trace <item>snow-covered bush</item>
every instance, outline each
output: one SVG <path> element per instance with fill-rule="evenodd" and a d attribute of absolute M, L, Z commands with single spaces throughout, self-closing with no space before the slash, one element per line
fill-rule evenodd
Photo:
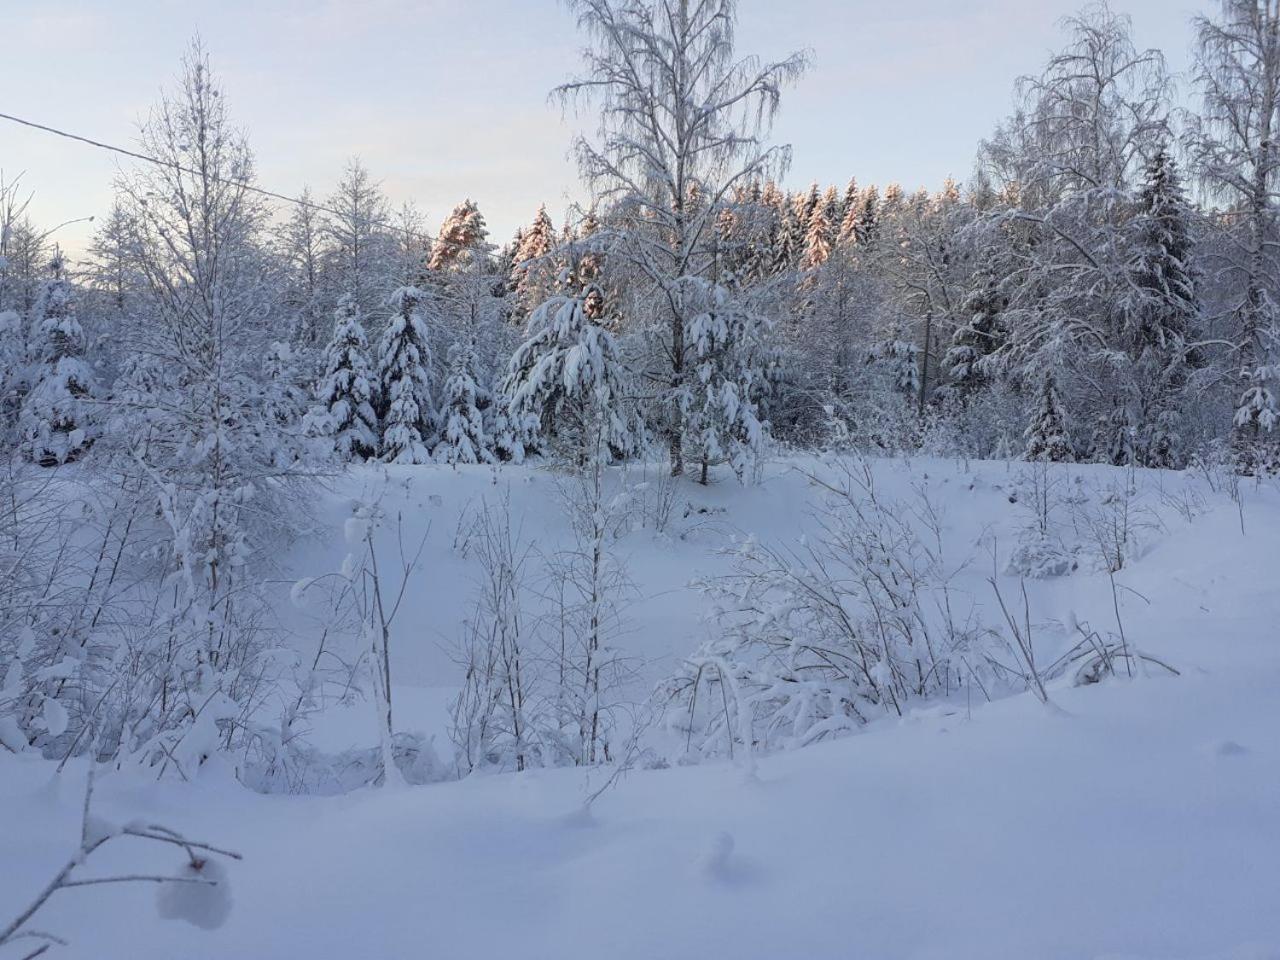
<path fill-rule="evenodd" d="M 1019 540 L 1007 563 L 1006 573 L 1036 579 L 1068 575 L 1078 567 L 1074 542 L 1068 543 L 1065 513 L 1077 495 L 1073 478 L 1061 468 L 1056 468 L 1044 462 L 1038 462 L 1019 472 L 1009 498 L 1023 516 Z"/>
<path fill-rule="evenodd" d="M 463 672 L 463 686 L 451 705 L 449 735 L 455 747 L 456 766 L 460 777 L 482 768 L 521 770 L 554 762 L 559 749 L 554 733 L 556 718 L 548 713 L 541 695 L 536 618 L 530 612 L 532 589 L 530 564 L 534 549 L 513 524 L 508 499 L 497 504 L 483 503 L 475 517 L 468 541 L 480 564 L 480 576 L 475 606 L 453 655 Z"/>
<path fill-rule="evenodd" d="M 1146 553 L 1157 535 L 1165 530 L 1159 515 L 1143 500 L 1144 486 L 1138 470 L 1129 467 L 1120 477 L 1110 477 L 1104 482 L 1090 485 L 1071 501 L 1072 519 L 1082 546 L 1082 551 L 1092 555 L 1099 570 L 1114 574 Z"/>
<path fill-rule="evenodd" d="M 821 534 L 791 547 L 769 547 L 749 538 L 737 550 L 737 571 L 703 587 L 712 603 L 716 634 L 689 659 L 681 673 L 667 684 L 673 719 L 694 755 L 803 745 L 853 729 L 879 716 L 901 716 L 911 702 L 956 692 L 988 673 L 982 647 L 986 637 L 948 585 L 954 573 L 943 556 L 939 520 L 925 490 L 902 503 L 878 492 L 870 465 L 862 460 L 833 459 L 830 473 L 810 477 L 829 494 L 818 515 Z"/>
<path fill-rule="evenodd" d="M 635 589 L 617 552 L 616 538 L 624 523 L 629 500 L 625 490 L 610 493 L 603 434 L 598 432 L 596 445 L 584 470 L 559 482 L 559 497 L 573 534 L 570 545 L 542 557 L 546 564 L 544 591 L 548 603 L 541 634 L 554 685 L 548 693 L 564 755 L 575 765 L 592 765 L 620 759 L 618 740 L 623 691 L 633 672 L 621 641 L 627 630 L 626 611 Z"/>

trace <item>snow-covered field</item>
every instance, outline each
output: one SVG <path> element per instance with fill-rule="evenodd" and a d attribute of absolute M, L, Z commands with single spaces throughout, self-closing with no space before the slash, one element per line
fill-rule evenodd
<path fill-rule="evenodd" d="M 325 797 L 256 794 L 238 784 L 228 762 L 209 763 L 193 783 L 161 782 L 132 768 L 101 775 L 94 807 L 103 819 L 157 821 L 245 855 L 227 867 L 234 904 L 226 924 L 208 931 L 156 918 L 153 889 L 134 884 L 60 891 L 35 925 L 70 939 L 66 958 L 557 958 L 1113 958 L 1195 960 L 1280 958 L 1280 487 L 1248 484 L 1235 497 L 1203 475 L 1052 466 L 1059 495 L 1112 510 L 1117 491 L 1128 489 L 1129 555 L 1112 584 L 1085 532 L 1064 507 L 1060 556 L 1078 568 L 1064 576 L 1026 580 L 1036 653 L 1047 663 L 1070 644 L 1076 622 L 1115 632 L 1117 601 L 1127 643 L 1177 669 L 1074 687 L 1067 675 L 1050 685 L 1051 707 L 1022 692 L 986 702 L 967 695 L 873 722 L 859 734 L 757 759 L 679 764 L 679 739 L 654 728 L 651 746 L 673 763 L 638 765 L 584 813 L 581 804 L 608 774 L 556 768 Z M 548 471 L 398 467 L 352 470 L 317 504 L 317 531 L 281 559 L 280 611 L 305 658 L 317 629 L 293 581 L 337 571 L 350 548 L 343 527 L 355 501 L 381 489 L 384 516 L 402 516 L 405 543 L 427 542 L 396 623 L 393 645 L 397 729 L 432 734 L 445 755 L 445 708 L 460 679 L 448 649 L 469 609 L 477 570 L 459 520 L 482 501 L 509 498 L 516 525 L 534 546 L 550 551 L 568 532 Z M 756 487 L 679 485 L 665 531 L 649 522 L 661 483 L 633 492 L 635 520 L 617 547 L 637 588 L 623 644 L 637 668 L 631 696 L 641 697 L 708 636 L 707 600 L 688 583 L 731 571 L 724 548 L 740 536 L 782 546 L 816 533 L 813 461 L 782 461 Z M 1021 597 L 1005 563 L 1027 534 L 1027 465 L 920 460 L 875 463 L 878 487 L 904 498 L 923 484 L 936 505 L 955 588 L 991 627 L 1002 623 L 988 579 L 995 569 L 1006 598 Z M 56 870 L 77 841 L 84 769 L 0 753 L 0 920 L 7 920 Z M 330 752 L 377 741 L 371 703 L 329 707 L 312 718 L 312 742 Z M 96 856 L 85 872 L 173 870 L 180 857 L 122 843 Z M 378 533 L 389 551 L 398 532 L 390 521 Z"/>

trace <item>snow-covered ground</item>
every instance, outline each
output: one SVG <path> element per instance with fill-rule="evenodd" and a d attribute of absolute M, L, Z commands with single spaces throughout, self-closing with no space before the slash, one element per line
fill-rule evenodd
<path fill-rule="evenodd" d="M 632 770 L 583 814 L 581 801 L 606 775 L 557 768 L 329 797 L 260 795 L 239 786 L 226 763 L 211 764 L 194 783 L 157 782 L 131 769 L 102 775 L 95 808 L 107 820 L 149 819 L 243 853 L 228 869 L 235 903 L 227 923 L 211 932 L 156 918 L 153 889 L 125 885 L 59 892 L 36 925 L 69 938 L 68 958 L 558 958 L 1142 958 L 1148 960 L 1280 958 L 1280 487 L 1247 485 L 1236 499 L 1198 475 L 1054 466 L 1059 491 L 1096 504 L 1133 481 L 1131 555 L 1115 579 L 1127 641 L 1181 673 L 1052 686 L 1053 708 L 1022 692 L 987 704 L 967 697 L 876 722 L 858 735 L 743 762 Z M 551 474 L 535 469 L 414 468 L 353 471 L 317 504 L 318 531 L 282 559 L 281 613 L 308 650 L 309 612 L 288 600 L 290 582 L 338 570 L 349 548 L 342 528 L 355 500 L 381 488 L 385 516 L 403 515 L 406 543 L 427 537 L 423 559 L 397 620 L 393 646 L 398 729 L 435 733 L 444 753 L 445 708 L 459 677 L 447 649 L 468 611 L 477 567 L 459 543 L 460 518 L 483 498 L 507 498 L 523 535 L 547 551 L 568 536 Z M 657 533 L 641 508 L 619 548 L 637 588 L 624 645 L 638 666 L 637 697 L 668 673 L 708 634 L 704 599 L 688 582 L 730 571 L 723 548 L 737 535 L 783 545 L 815 530 L 811 460 L 776 463 L 758 487 L 680 485 L 670 525 Z M 877 482 L 897 496 L 926 484 L 937 506 L 955 584 L 991 626 L 1000 623 L 989 584 L 994 544 L 1008 597 L 1019 585 L 1003 568 L 1029 521 L 1024 465 L 918 460 L 876 463 Z M 0 759 L 0 920 L 7 920 L 76 845 L 84 770 L 6 754 Z M 1116 630 L 1111 580 L 1093 561 L 1087 535 L 1060 517 L 1075 572 L 1026 582 L 1036 642 L 1049 660 L 1067 643 L 1075 620 Z M 327 750 L 374 743 L 372 705 L 358 702 L 314 717 L 312 739 Z M 85 871 L 173 869 L 181 858 L 122 842 Z M 379 534 L 390 548 L 394 524 Z"/>

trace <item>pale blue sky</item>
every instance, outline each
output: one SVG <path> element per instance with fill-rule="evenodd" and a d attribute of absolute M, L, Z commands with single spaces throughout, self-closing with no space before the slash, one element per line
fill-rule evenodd
<path fill-rule="evenodd" d="M 183 46 L 197 30 L 205 39 L 239 122 L 256 151 L 262 186 L 293 195 L 308 183 L 321 197 L 330 190 L 348 157 L 359 154 L 395 203 L 413 198 L 433 225 L 464 195 L 476 199 L 501 243 L 545 201 L 555 217 L 580 190 L 567 152 L 573 125 L 545 101 L 549 89 L 575 71 L 579 43 L 570 14 L 557 0 L 91 0 L 0 0 L 7 38 L 0 66 L 0 110 L 131 147 L 137 122 L 173 75 Z M 861 181 L 935 187 L 949 174 L 964 179 L 970 172 L 975 145 L 1009 109 L 1014 76 L 1037 70 L 1058 39 L 1056 22 L 1072 3 L 1034 0 L 742 0 L 739 36 L 741 50 L 772 57 L 806 46 L 814 53 L 814 69 L 785 96 L 775 138 L 795 147 L 790 183 Z M 44 225 L 106 211 L 115 161 L 107 154 L 0 122 L 0 165 L 9 176 L 20 170 L 37 196 L 31 211 Z M 1208 0 L 1114 0 L 1113 7 L 1133 15 L 1139 45 L 1163 47 L 1175 71 L 1186 67 L 1190 16 Z M 77 224 L 56 235 L 66 248 L 80 250 L 90 227 Z"/>

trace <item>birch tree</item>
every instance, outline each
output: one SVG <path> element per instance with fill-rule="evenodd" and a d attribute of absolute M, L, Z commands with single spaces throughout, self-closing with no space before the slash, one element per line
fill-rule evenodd
<path fill-rule="evenodd" d="M 1227 309 L 1235 324 L 1235 364 L 1241 384 L 1231 430 L 1233 452 L 1241 469 L 1249 472 L 1261 465 L 1259 445 L 1280 423 L 1280 403 L 1276 395 L 1277 366 L 1273 357 L 1280 344 L 1276 307 L 1277 240 L 1275 230 L 1277 190 L 1280 185 L 1280 150 L 1275 142 L 1280 95 L 1280 0 L 1222 0 L 1218 18 L 1198 17 L 1195 22 L 1197 37 L 1195 77 L 1203 99 L 1200 114 L 1191 118 L 1190 146 L 1200 180 L 1212 197 L 1225 206 L 1230 226 L 1222 269 L 1236 291 Z"/>
<path fill-rule="evenodd" d="M 655 394 L 655 414 L 666 437 L 673 475 L 683 473 L 692 345 L 687 327 L 701 311 L 695 302 L 715 267 L 716 220 L 724 203 L 740 187 L 779 171 L 787 164 L 789 150 L 765 143 L 785 84 L 799 77 L 807 63 L 803 53 L 770 63 L 734 54 L 735 0 L 571 0 L 580 26 L 590 39 L 582 74 L 554 91 L 563 103 L 594 102 L 599 106 L 599 129 L 594 139 L 580 138 L 575 148 L 581 171 L 597 198 L 612 211 L 618 251 L 652 288 L 651 362 L 644 375 Z"/>

